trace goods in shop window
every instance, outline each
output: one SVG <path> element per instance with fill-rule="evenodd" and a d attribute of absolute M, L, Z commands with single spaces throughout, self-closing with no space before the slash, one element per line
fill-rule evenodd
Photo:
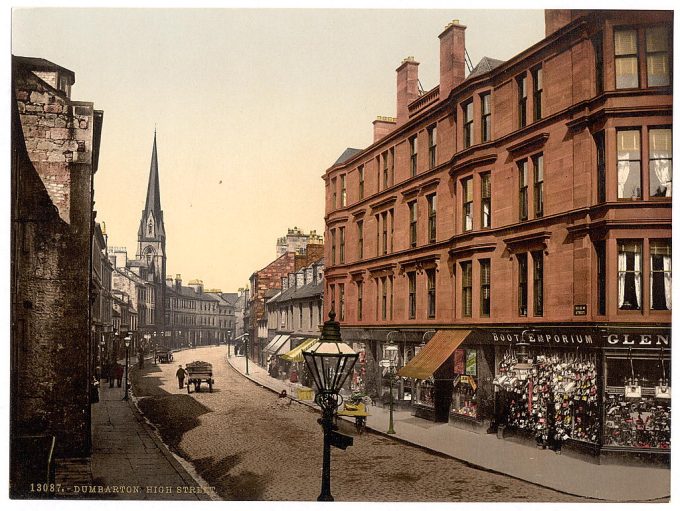
<path fill-rule="evenodd" d="M 625 396 L 618 393 L 608 393 L 605 402 L 606 413 L 603 444 L 609 446 L 647 449 L 651 448 L 670 449 L 670 402 L 664 399 L 660 400 L 650 396 L 642 396 L 639 401 L 629 401 Z"/>

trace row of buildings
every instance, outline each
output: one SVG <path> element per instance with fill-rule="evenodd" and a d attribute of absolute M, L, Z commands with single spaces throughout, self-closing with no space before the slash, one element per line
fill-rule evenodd
<path fill-rule="evenodd" d="M 344 340 L 360 352 L 361 391 L 380 399 L 389 387 L 389 375 L 379 364 L 390 337 L 399 347 L 398 401 L 418 416 L 480 431 L 500 425 L 539 438 L 550 436 L 574 448 L 602 452 L 670 453 L 670 386 L 672 146 L 672 11 L 545 11 L 546 38 L 507 61 L 485 57 L 466 75 L 465 26 L 454 20 L 440 35 L 440 84 L 426 92 L 419 89 L 418 62 L 408 57 L 397 67 L 396 117 L 377 117 L 373 140 L 365 149 L 348 148 L 324 174 L 326 205 L 324 309 L 335 309 Z"/>

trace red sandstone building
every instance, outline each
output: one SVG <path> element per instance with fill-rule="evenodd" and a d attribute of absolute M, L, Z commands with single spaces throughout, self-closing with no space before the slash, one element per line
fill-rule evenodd
<path fill-rule="evenodd" d="M 562 443 L 601 452 L 628 451 L 667 453 L 670 448 L 670 399 L 661 380 L 670 380 L 672 128 L 672 11 L 553 11 L 546 11 L 546 38 L 506 62 L 485 58 L 465 77 L 465 26 L 453 21 L 440 36 L 440 84 L 429 92 L 418 92 L 418 63 L 407 57 L 397 69 L 397 117 L 374 120 L 374 142 L 364 150 L 348 149 L 326 173 L 326 313 L 333 305 L 343 328 L 343 339 L 362 352 L 354 386 L 380 398 L 385 391 L 384 371 L 378 366 L 388 335 L 400 347 L 399 401 L 420 416 L 484 432 L 489 423 L 532 436 L 544 444 Z M 522 340 L 528 344 L 528 358 L 523 356 Z"/>

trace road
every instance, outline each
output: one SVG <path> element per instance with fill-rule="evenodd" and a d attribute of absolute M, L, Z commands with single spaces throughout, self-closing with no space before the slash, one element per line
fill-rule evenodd
<path fill-rule="evenodd" d="M 249 381 L 226 363 L 226 346 L 197 348 L 176 353 L 173 363 L 148 366 L 132 373 L 135 396 L 139 397 L 139 407 L 149 420 L 157 426 L 165 443 L 195 466 L 198 473 L 226 500 L 290 500 L 313 501 L 319 495 L 322 451 L 322 431 L 317 423 L 318 413 L 306 406 L 288 399 L 279 399 L 277 395 Z M 339 501 L 492 501 L 575 502 L 584 500 L 498 474 L 476 469 L 454 460 L 374 434 L 354 436 L 354 445 L 345 451 L 332 449 L 332 495 Z M 203 360 L 213 364 L 215 384 L 213 392 L 188 393 L 178 388 L 175 372 L 178 366 L 195 360 Z"/>

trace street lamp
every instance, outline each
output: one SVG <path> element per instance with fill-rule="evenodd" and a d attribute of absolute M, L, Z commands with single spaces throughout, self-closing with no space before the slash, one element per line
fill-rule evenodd
<path fill-rule="evenodd" d="M 399 332 L 394 331 L 387 334 L 388 344 L 385 348 L 385 353 L 387 357 L 383 362 L 382 366 L 387 366 L 389 369 L 390 395 L 389 424 L 386 434 L 395 434 L 393 419 L 394 402 L 393 387 L 396 367 L 398 363 L 399 351 L 398 346 L 394 343 L 392 334 L 395 334 Z"/>
<path fill-rule="evenodd" d="M 105 357 L 105 350 L 106 342 L 104 337 L 103 334 L 100 343 L 100 379 L 99 377 L 100 383 L 103 378 L 104 371 Z"/>
<path fill-rule="evenodd" d="M 248 358 L 249 344 L 249 334 L 245 333 L 244 335 L 245 351 L 245 359 L 246 375 L 249 375 L 249 362 Z"/>
<path fill-rule="evenodd" d="M 228 358 L 230 358 L 230 352 L 231 334 L 231 330 L 228 330 L 227 333 L 227 340 L 228 354 Z"/>
<path fill-rule="evenodd" d="M 123 399 L 127 401 L 129 398 L 129 352 L 131 337 L 128 332 L 128 335 L 124 339 L 126 350 L 126 358 L 125 381 L 125 390 Z"/>
<path fill-rule="evenodd" d="M 529 343 L 524 336 L 532 332 L 528 329 L 522 330 L 520 341 L 516 343 L 517 353 L 517 363 L 514 368 L 520 380 L 526 380 L 533 366 L 532 364 L 528 362 L 529 356 L 528 347 L 529 349 Z"/>
<path fill-rule="evenodd" d="M 302 352 L 307 367 L 314 380 L 317 390 L 315 401 L 322 411 L 322 416 L 319 421 L 323 429 L 324 436 L 322 482 L 321 492 L 317 501 L 334 501 L 330 489 L 330 446 L 334 445 L 343 449 L 352 444 L 352 439 L 334 432 L 333 419 L 341 399 L 339 392 L 355 365 L 358 355 L 341 339 L 339 323 L 334 320 L 336 313 L 332 309 L 329 313 L 329 320 L 324 323 L 320 339 L 306 350 Z"/>

